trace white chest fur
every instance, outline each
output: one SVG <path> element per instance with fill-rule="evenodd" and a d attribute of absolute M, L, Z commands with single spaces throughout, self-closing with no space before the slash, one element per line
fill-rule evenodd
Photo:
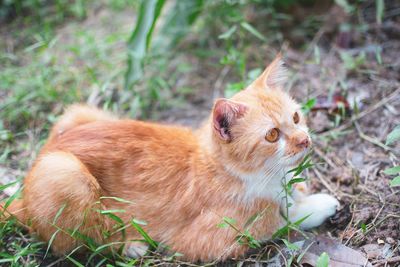
<path fill-rule="evenodd" d="M 270 168 L 251 173 L 243 173 L 235 171 L 232 167 L 228 169 L 229 172 L 238 178 L 244 183 L 245 189 L 243 193 L 243 197 L 242 201 L 248 202 L 252 202 L 253 200 L 258 198 L 274 200 L 280 202 L 285 196 L 285 192 L 284 187 L 285 181 L 290 179 L 283 168 L 276 164 L 273 168 Z"/>
<path fill-rule="evenodd" d="M 269 199 L 278 201 L 285 195 L 284 188 L 284 180 L 285 172 L 282 170 L 273 170 L 269 173 L 263 172 L 261 171 L 256 173 L 248 174 L 242 174 L 238 177 L 244 182 L 246 189 L 244 196 L 245 201 L 249 201 L 253 200 L 257 198 Z"/>

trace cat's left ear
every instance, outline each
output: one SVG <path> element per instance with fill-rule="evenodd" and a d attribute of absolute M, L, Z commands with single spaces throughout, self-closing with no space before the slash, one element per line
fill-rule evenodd
<path fill-rule="evenodd" d="M 276 57 L 267 67 L 261 75 L 253 82 L 252 87 L 258 88 L 261 89 L 273 89 L 281 87 L 286 81 L 288 76 L 286 68 L 284 66 L 284 62 L 282 59 L 282 55 L 279 53 Z"/>
<path fill-rule="evenodd" d="M 239 119 L 244 116 L 244 115 L 249 108 L 244 104 L 232 101 L 227 99 L 221 98 L 222 99 L 217 99 L 214 105 L 213 112 L 213 127 L 216 134 L 219 138 L 228 143 L 232 141 L 232 137 L 231 128 L 237 121 Z"/>

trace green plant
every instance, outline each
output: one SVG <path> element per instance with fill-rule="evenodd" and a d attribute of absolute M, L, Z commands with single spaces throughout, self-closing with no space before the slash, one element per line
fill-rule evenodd
<path fill-rule="evenodd" d="M 316 98 L 312 98 L 308 100 L 302 105 L 302 107 L 301 108 L 303 113 L 306 114 L 308 114 L 315 105 L 316 103 Z"/>
<path fill-rule="evenodd" d="M 154 28 L 163 6 L 166 0 L 150 0 L 148 1 L 142 1 L 139 12 L 139 16 L 136 25 L 135 29 L 132 34 L 128 42 L 128 69 L 125 76 L 125 89 L 130 89 L 134 83 L 140 79 L 143 75 L 143 65 L 147 50 L 149 47 L 152 35 Z"/>
<path fill-rule="evenodd" d="M 361 66 L 365 64 L 366 58 L 366 56 L 364 52 L 360 53 L 359 55 L 355 57 L 347 52 L 342 51 L 341 53 L 340 51 L 340 56 L 343 62 L 346 69 L 350 71 L 353 71 L 357 69 Z"/>
<path fill-rule="evenodd" d="M 236 220 L 231 218 L 225 217 L 223 217 L 223 222 L 217 225 L 219 228 L 223 228 L 230 227 L 235 230 L 238 234 L 236 237 L 236 241 L 240 244 L 243 245 L 247 245 L 252 248 L 260 248 L 261 246 L 260 242 L 256 239 L 254 238 L 250 232 L 251 224 L 255 221 L 256 215 L 249 219 L 253 221 L 251 222 L 247 222 L 244 230 L 239 229 L 239 228 L 236 224 Z"/>
<path fill-rule="evenodd" d="M 379 25 L 380 23 L 381 25 L 382 21 L 384 14 L 385 5 L 384 0 L 378 0 L 374 1 L 376 2 L 376 21 Z"/>
<path fill-rule="evenodd" d="M 390 180 L 390 186 L 394 187 L 395 186 L 400 186 L 400 166 L 395 166 L 393 167 L 392 167 L 383 171 L 385 174 L 389 175 L 393 175 L 397 176 L 393 178 L 391 182 Z M 395 142 L 399 140 L 400 140 L 400 125 L 397 125 L 387 136 L 385 145 L 391 145 Z"/>
<path fill-rule="evenodd" d="M 329 266 L 329 262 L 330 260 L 329 255 L 325 252 L 323 252 L 318 258 L 317 260 L 316 267 L 327 267 Z"/>
<path fill-rule="evenodd" d="M 390 185 L 391 187 L 400 186 L 400 166 L 395 166 L 388 169 L 384 170 L 384 173 L 388 175 L 395 176 L 390 183 Z M 385 145 L 391 145 L 395 142 L 399 140 L 400 140 L 400 125 L 398 125 L 388 134 Z"/>

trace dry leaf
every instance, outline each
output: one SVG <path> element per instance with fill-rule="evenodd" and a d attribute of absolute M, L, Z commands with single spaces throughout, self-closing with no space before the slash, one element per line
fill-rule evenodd
<path fill-rule="evenodd" d="M 338 241 L 321 235 L 316 236 L 310 235 L 310 238 L 305 240 L 302 236 L 297 235 L 290 240 L 296 244 L 301 244 L 301 249 L 306 250 L 304 249 L 308 248 L 304 255 L 301 259 L 299 263 L 302 264 L 307 264 L 315 267 L 319 256 L 324 252 L 328 254 L 330 259 L 329 264 L 330 267 L 344 267 L 373 266 L 368 261 L 364 254 L 342 244 Z"/>

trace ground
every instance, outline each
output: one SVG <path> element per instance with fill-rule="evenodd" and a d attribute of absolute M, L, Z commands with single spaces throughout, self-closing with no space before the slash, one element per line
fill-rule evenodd
<path fill-rule="evenodd" d="M 14 193 L 45 139 L 49 126 L 70 102 L 88 102 L 114 111 L 124 116 L 197 127 L 208 114 L 214 99 L 230 93 L 237 86 L 243 85 L 281 49 L 291 76 L 287 88 L 300 104 L 315 98 L 318 104 L 307 114 L 314 144 L 313 161 L 315 165 L 303 173 L 313 192 L 325 192 L 336 196 L 341 204 L 340 211 L 323 226 L 313 231 L 338 240 L 343 244 L 365 254 L 374 266 L 397 266 L 400 262 L 400 193 L 398 187 L 390 187 L 391 176 L 384 174 L 383 170 L 399 164 L 400 144 L 385 145 L 386 136 L 400 123 L 400 29 L 399 4 L 394 1 L 386 1 L 382 23 L 376 20 L 375 1 L 365 1 L 352 13 L 347 13 L 337 6 L 329 6 L 318 16 L 319 26 L 306 31 L 301 38 L 295 32 L 304 25 L 279 28 L 282 38 L 277 41 L 266 42 L 250 39 L 235 46 L 216 37 L 206 40 L 199 35 L 203 26 L 200 22 L 175 48 L 150 56 L 146 64 L 144 81 L 137 85 L 135 94 L 125 92 L 122 87 L 126 61 L 126 42 L 133 28 L 137 6 L 133 4 L 125 8 L 129 1 L 102 1 L 92 4 L 84 17 L 71 16 L 56 25 L 49 33 L 32 37 L 32 29 L 20 22 L 12 23 L 1 22 L 0 35 L 1 58 L 0 105 L 0 185 L 19 180 L 17 184 L 5 189 L 3 195 Z M 29 266 L 41 263 L 47 266 L 71 265 L 71 259 L 57 258 L 46 252 L 47 246 L 38 242 L 13 223 L 0 224 L 0 263 Z M 227 265 L 265 263 L 270 250 L 264 248 L 251 253 L 244 259 L 229 261 Z M 134 264 L 180 264 L 180 262 L 156 255 L 152 255 Z M 345 114 L 335 111 L 332 96 L 338 93 L 348 105 Z M 253 10 L 246 10 L 246 17 L 253 25 L 260 21 L 260 15 Z M 276 32 L 259 24 L 258 28 L 269 39 L 274 39 Z M 230 28 L 214 26 L 208 33 L 217 36 Z M 294 17 L 310 11 L 298 10 L 291 13 Z M 138 104 L 134 99 L 138 95 L 145 99 Z M 124 267 L 120 258 L 112 263 Z M 199 17 L 203 21 L 210 22 L 209 17 Z M 244 57 L 245 67 L 238 66 Z"/>

